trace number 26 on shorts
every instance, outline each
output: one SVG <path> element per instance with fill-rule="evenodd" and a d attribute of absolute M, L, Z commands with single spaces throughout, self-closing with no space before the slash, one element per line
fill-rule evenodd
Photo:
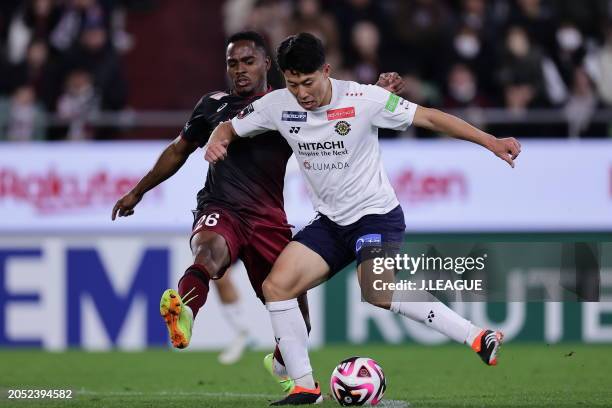
<path fill-rule="evenodd" d="M 216 213 L 207 214 L 203 215 L 198 221 L 198 226 L 203 226 L 213 227 L 217 225 L 220 215 L 221 214 L 214 212 Z"/>

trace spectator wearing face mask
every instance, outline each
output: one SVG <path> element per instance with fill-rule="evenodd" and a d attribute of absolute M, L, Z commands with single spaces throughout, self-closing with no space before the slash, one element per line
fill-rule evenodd
<path fill-rule="evenodd" d="M 554 60 L 560 71 L 562 77 L 566 84 L 573 84 L 575 69 L 582 65 L 587 54 L 586 39 L 582 33 L 575 24 L 569 21 L 564 21 L 558 28 L 555 33 L 556 43 L 554 49 Z"/>
<path fill-rule="evenodd" d="M 602 33 L 600 29 L 612 16 L 612 5 L 609 0 L 584 0 L 580 1 L 574 0 L 555 0 L 553 3 L 558 13 L 560 21 L 571 21 L 574 26 L 586 37 L 602 40 Z"/>
<path fill-rule="evenodd" d="M 473 72 L 465 64 L 454 64 L 450 70 L 446 82 L 446 90 L 443 107 L 449 110 L 455 109 L 478 108 L 482 108 L 490 106 L 488 100 L 479 90 L 477 79 Z"/>
<path fill-rule="evenodd" d="M 478 32 L 466 25 L 464 25 L 456 32 L 449 43 L 449 49 L 441 55 L 446 56 L 446 62 L 438 65 L 442 70 L 437 80 L 444 83 L 448 77 L 450 72 L 450 68 L 457 64 L 465 65 L 472 73 L 478 77 L 478 83 L 485 94 L 490 95 L 494 95 L 498 93 L 495 82 L 493 66 L 495 66 L 494 54 L 486 40 L 479 35 Z"/>
<path fill-rule="evenodd" d="M 505 44 L 500 61 L 500 67 L 497 73 L 504 100 L 504 106 L 513 116 L 520 117 L 526 114 L 528 110 L 535 108 L 547 108 L 565 101 L 567 97 L 567 91 L 553 63 L 536 47 L 531 44 L 525 30 L 518 26 L 513 26 L 508 29 L 506 36 Z M 496 130 L 500 135 L 515 134 L 534 137 L 549 136 L 557 136 L 562 133 L 557 126 L 519 125 L 511 126 Z"/>
<path fill-rule="evenodd" d="M 503 91 L 506 106 L 512 111 L 520 111 L 532 108 L 543 108 L 563 103 L 567 97 L 567 90 L 555 65 L 540 49 L 531 43 L 525 29 L 519 26 L 512 26 L 507 31 L 505 44 L 500 61 L 500 68 L 497 73 L 499 82 Z"/>
<path fill-rule="evenodd" d="M 477 33 L 484 41 L 489 42 L 494 41 L 496 36 L 497 26 L 492 11 L 492 2 L 484 0 L 461 0 L 459 15 L 457 26 L 459 27 L 464 26 L 468 27 Z"/>

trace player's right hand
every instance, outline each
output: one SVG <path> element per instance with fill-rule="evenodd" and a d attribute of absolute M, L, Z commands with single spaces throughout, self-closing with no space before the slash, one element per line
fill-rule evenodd
<path fill-rule="evenodd" d="M 111 217 L 114 222 L 118 213 L 118 217 L 126 217 L 134 214 L 134 210 L 135 206 L 139 203 L 142 198 L 142 196 L 130 191 L 118 200 L 113 208 Z"/>
<path fill-rule="evenodd" d="M 206 148 L 205 160 L 212 164 L 214 164 L 221 160 L 224 160 L 227 156 L 227 148 L 230 142 L 226 140 L 220 141 L 213 141 L 208 144 Z"/>

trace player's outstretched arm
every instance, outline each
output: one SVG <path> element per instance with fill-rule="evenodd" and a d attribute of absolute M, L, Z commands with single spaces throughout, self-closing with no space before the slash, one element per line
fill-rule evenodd
<path fill-rule="evenodd" d="M 212 133 L 206 146 L 205 159 L 207 162 L 214 164 L 221 160 L 225 159 L 227 155 L 227 148 L 232 141 L 239 137 L 238 136 L 229 120 L 225 122 L 222 122 L 216 127 Z"/>
<path fill-rule="evenodd" d="M 514 137 L 500 139 L 477 128 L 457 117 L 435 109 L 418 106 L 413 121 L 413 125 L 448 135 L 455 138 L 470 141 L 478 144 L 486 148 L 492 152 L 498 157 L 505 161 L 514 169 L 514 161 L 521 152 L 521 145 Z"/>
<path fill-rule="evenodd" d="M 164 181 L 176 173 L 186 161 L 189 156 L 198 147 L 197 143 L 187 141 L 179 136 L 164 149 L 154 166 L 139 182 L 132 190 L 119 199 L 113 208 L 111 217 L 114 221 L 117 215 L 122 217 L 133 215 L 135 206 L 140 202 L 144 194 Z"/>

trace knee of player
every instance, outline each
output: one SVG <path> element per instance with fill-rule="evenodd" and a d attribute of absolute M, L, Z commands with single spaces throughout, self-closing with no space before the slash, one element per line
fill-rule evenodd
<path fill-rule="evenodd" d="M 198 245 L 193 248 L 193 252 L 195 263 L 201 265 L 206 268 L 210 275 L 212 277 L 216 276 L 220 270 L 220 266 L 218 262 L 216 262 L 211 250 L 207 245 Z"/>
<path fill-rule="evenodd" d="M 294 297 L 290 290 L 276 280 L 269 277 L 264 280 L 262 284 L 262 291 L 267 302 L 268 301 L 273 301 L 286 300 Z"/>

